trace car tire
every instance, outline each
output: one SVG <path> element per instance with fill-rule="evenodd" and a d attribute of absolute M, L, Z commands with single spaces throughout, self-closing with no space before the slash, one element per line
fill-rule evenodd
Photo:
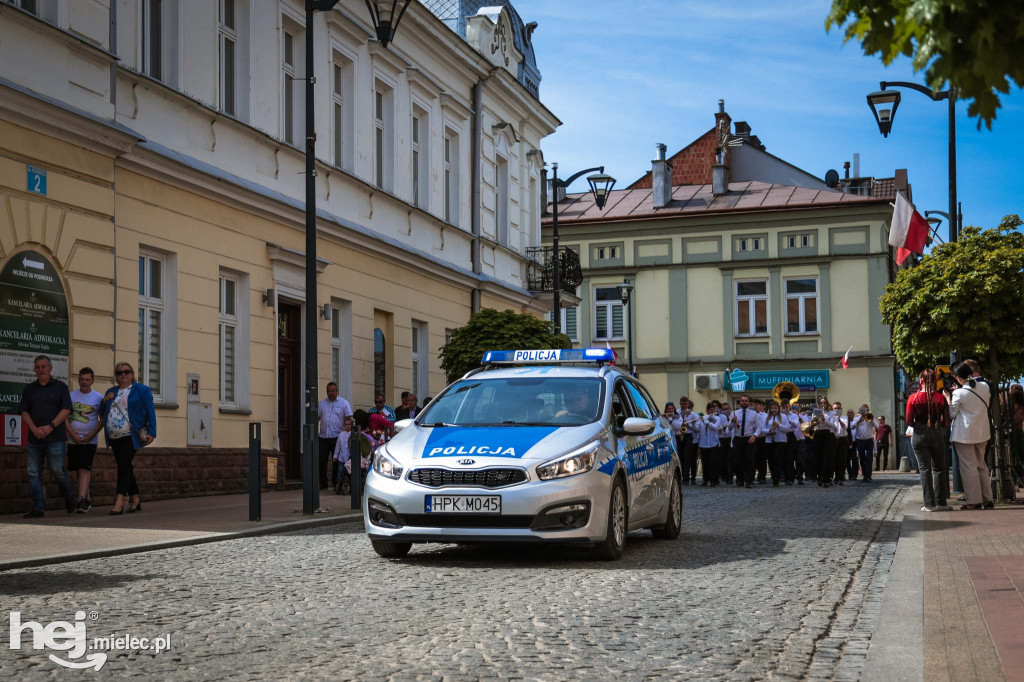
<path fill-rule="evenodd" d="M 594 548 L 594 556 L 599 559 L 607 561 L 612 561 L 620 558 L 624 550 L 628 525 L 627 512 L 628 508 L 625 485 L 621 477 L 616 476 L 613 481 L 609 502 L 607 526 L 605 539 Z"/>
<path fill-rule="evenodd" d="M 408 554 L 413 543 L 405 542 L 391 542 L 379 540 L 371 540 L 374 551 L 380 556 L 384 558 L 401 558 Z"/>
<path fill-rule="evenodd" d="M 651 528 L 654 538 L 672 540 L 678 538 L 681 532 L 683 503 L 679 475 L 673 477 L 672 487 L 670 492 L 667 516 L 665 524 Z"/>

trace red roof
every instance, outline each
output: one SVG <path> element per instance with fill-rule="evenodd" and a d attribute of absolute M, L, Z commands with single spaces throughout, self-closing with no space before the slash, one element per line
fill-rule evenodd
<path fill-rule="evenodd" d="M 711 185 L 681 185 L 673 188 L 672 200 L 663 208 L 654 209 L 652 195 L 654 190 L 647 188 L 613 190 L 603 210 L 597 210 L 592 193 L 569 194 L 559 204 L 559 222 L 628 220 L 645 217 L 692 216 L 716 213 L 781 209 L 813 208 L 842 204 L 869 204 L 888 203 L 890 196 L 864 196 L 827 189 L 816 189 L 779 185 L 756 181 L 730 183 L 728 192 L 718 196 L 713 195 Z M 550 223 L 550 213 L 544 217 L 544 223 Z"/>

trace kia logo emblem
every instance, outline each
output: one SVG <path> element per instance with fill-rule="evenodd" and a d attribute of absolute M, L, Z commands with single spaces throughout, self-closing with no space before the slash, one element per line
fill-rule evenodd
<path fill-rule="evenodd" d="M 471 465 L 475 463 L 475 459 L 464 458 L 466 459 L 461 459 L 457 460 L 457 463 L 461 465 Z"/>

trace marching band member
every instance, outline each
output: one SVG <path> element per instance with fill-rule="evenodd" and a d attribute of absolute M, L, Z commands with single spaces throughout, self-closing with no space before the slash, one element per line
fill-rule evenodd
<path fill-rule="evenodd" d="M 719 431 L 720 454 L 719 461 L 721 465 L 721 471 L 722 475 L 719 479 L 726 484 L 732 484 L 733 470 L 730 463 L 731 453 L 732 434 L 733 429 L 731 419 L 731 409 L 728 402 L 720 405 L 719 415 L 721 424 Z M 713 401 L 717 404 L 719 401 Z"/>
<path fill-rule="evenodd" d="M 860 465 L 862 480 L 867 483 L 872 482 L 872 447 L 877 426 L 867 404 L 863 404 L 854 419 L 850 424 L 851 436 L 855 445 L 855 449 Z"/>
<path fill-rule="evenodd" d="M 788 410 L 791 423 L 795 426 L 792 434 L 794 443 L 794 468 L 797 485 L 803 485 L 806 477 L 812 477 L 813 468 L 809 461 L 807 454 L 810 444 L 802 432 L 801 425 L 810 419 L 803 414 L 801 406 L 797 403 Z"/>
<path fill-rule="evenodd" d="M 735 474 L 737 487 L 751 488 L 754 477 L 754 469 L 757 446 L 757 436 L 760 426 L 760 420 L 747 395 L 742 395 L 739 400 L 740 407 L 732 412 L 732 470 Z"/>
<path fill-rule="evenodd" d="M 814 426 L 812 445 L 818 476 L 818 486 L 831 487 L 836 467 L 836 458 L 837 434 L 839 428 L 835 413 L 832 409 L 826 396 L 822 395 L 818 398 L 816 410 L 810 421 Z"/>
<path fill-rule="evenodd" d="M 837 445 L 835 480 L 835 485 L 843 485 L 843 481 L 848 475 L 852 479 L 856 478 L 856 469 L 850 470 L 850 455 L 849 418 L 843 415 L 841 402 L 836 401 L 832 406 L 838 427 L 836 431 Z"/>
<path fill-rule="evenodd" d="M 771 446 L 765 441 L 768 434 L 766 424 L 767 419 L 766 402 L 760 399 L 754 399 L 754 407 L 758 414 L 759 424 L 756 459 L 756 467 L 757 482 L 764 485 L 767 481 L 767 471 L 770 458 L 770 452 Z"/>
<path fill-rule="evenodd" d="M 701 421 L 701 435 L 699 440 L 703 470 L 702 476 L 704 485 L 718 486 L 719 482 L 721 453 L 719 431 L 724 419 L 717 414 L 719 408 L 715 402 L 709 402 L 706 407 L 707 412 Z"/>
<path fill-rule="evenodd" d="M 693 429 L 695 424 L 699 417 L 693 414 L 693 404 L 688 397 L 684 396 L 679 399 L 679 406 L 682 411 L 682 425 L 685 429 L 682 436 L 682 447 L 680 451 L 682 466 L 682 485 L 696 485 L 697 455 L 697 446 Z"/>
<path fill-rule="evenodd" d="M 783 417 L 779 404 L 773 401 L 768 404 L 768 409 L 765 415 L 765 425 L 764 429 L 766 445 L 771 457 L 771 462 L 770 466 L 773 486 L 777 486 L 784 480 L 786 484 L 792 485 L 794 475 L 791 460 L 787 459 L 788 437 L 794 427 L 788 417 Z"/>

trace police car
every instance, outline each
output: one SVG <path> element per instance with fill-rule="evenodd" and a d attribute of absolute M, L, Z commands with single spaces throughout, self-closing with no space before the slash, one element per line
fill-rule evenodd
<path fill-rule="evenodd" d="M 577 544 L 590 547 L 599 558 L 616 559 L 622 554 L 627 532 L 649 527 L 657 538 L 677 539 L 682 523 L 681 467 L 670 427 L 648 391 L 637 380 L 613 365 L 613 351 L 606 349 L 488 351 L 481 366 L 447 387 L 415 419 L 397 422 L 398 434 L 376 452 L 366 483 L 363 508 L 365 528 L 378 555 L 391 558 L 405 556 L 413 543 L 542 542 Z"/>

